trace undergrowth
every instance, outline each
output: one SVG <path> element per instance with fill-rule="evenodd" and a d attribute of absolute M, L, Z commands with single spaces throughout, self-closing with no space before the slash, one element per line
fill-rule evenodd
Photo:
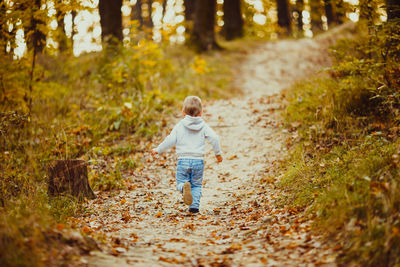
<path fill-rule="evenodd" d="M 242 49 L 236 54 L 229 49 L 211 54 L 197 55 L 183 46 L 172 46 L 141 39 L 128 46 L 107 48 L 105 52 L 93 53 L 75 57 L 68 54 L 60 54 L 56 56 L 39 55 L 33 74 L 31 93 L 29 89 L 29 74 L 32 66 L 30 54 L 19 60 L 12 60 L 9 55 L 0 55 L 0 173 L 0 266 L 41 266 L 63 262 L 58 256 L 57 238 L 53 236 L 53 229 L 81 210 L 80 204 L 76 200 L 65 196 L 49 199 L 46 186 L 48 164 L 55 159 L 85 159 L 89 165 L 89 182 L 95 190 L 110 190 L 125 187 L 123 173 L 134 170 L 140 165 L 140 158 L 136 153 L 145 151 L 147 142 L 153 138 L 166 123 L 166 115 L 180 108 L 181 100 L 190 93 L 206 99 L 225 98 L 240 92 L 231 86 L 231 66 L 242 56 Z M 59 256 L 68 260 L 68 254 Z"/>
<path fill-rule="evenodd" d="M 351 39 L 339 41 L 331 51 L 337 63 L 328 71 L 327 76 L 299 83 L 288 92 L 288 105 L 284 115 L 290 130 L 298 130 L 300 141 L 292 147 L 290 156 L 286 164 L 286 174 L 281 182 L 281 186 L 287 193 L 287 203 L 297 207 L 307 208 L 311 216 L 315 217 L 315 229 L 335 237 L 343 249 L 337 260 L 340 264 L 356 263 L 362 266 L 397 266 L 400 262 L 400 219 L 399 215 L 400 199 L 400 141 L 398 137 L 399 130 L 400 86 L 400 25 L 396 22 L 367 27 L 360 23 L 360 34 Z"/>

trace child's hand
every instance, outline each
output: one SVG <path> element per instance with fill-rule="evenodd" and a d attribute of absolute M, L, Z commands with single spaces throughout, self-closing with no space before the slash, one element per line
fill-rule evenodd
<path fill-rule="evenodd" d="M 216 155 L 217 162 L 220 163 L 224 160 L 223 159 L 221 155 Z"/>

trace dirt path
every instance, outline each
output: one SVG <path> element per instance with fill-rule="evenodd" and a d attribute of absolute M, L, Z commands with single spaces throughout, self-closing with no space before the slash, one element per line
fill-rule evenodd
<path fill-rule="evenodd" d="M 327 63 L 326 44 L 320 40 L 304 39 L 300 40 L 271 42 L 262 45 L 244 61 L 236 82 L 245 92 L 243 96 L 227 101 L 216 101 L 205 105 L 205 120 L 220 134 L 225 161 L 218 166 L 211 152 L 207 155 L 203 194 L 200 215 L 191 216 L 175 188 L 175 158 L 172 152 L 154 162 L 147 154 L 145 167 L 131 176 L 132 185 L 129 191 L 121 191 L 118 195 L 110 196 L 104 193 L 88 206 L 95 212 L 91 217 L 85 218 L 90 228 L 104 233 L 108 240 L 103 247 L 103 252 L 95 252 L 83 260 L 90 266 L 169 266 L 179 264 L 186 266 L 308 266 L 334 263 L 333 253 L 319 239 L 309 234 L 310 222 L 305 220 L 300 212 L 279 208 L 274 200 L 279 193 L 274 184 L 279 178 L 279 173 L 274 173 L 274 164 L 285 155 L 286 140 L 294 135 L 284 130 L 275 111 L 282 109 L 280 92 L 298 79 L 308 77 Z"/>

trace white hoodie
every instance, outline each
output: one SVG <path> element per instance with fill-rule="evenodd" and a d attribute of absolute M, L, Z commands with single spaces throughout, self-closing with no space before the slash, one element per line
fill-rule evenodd
<path fill-rule="evenodd" d="M 205 139 L 208 139 L 212 146 L 214 151 L 215 155 L 220 155 L 221 153 L 220 145 L 218 136 L 204 121 L 201 117 L 193 117 L 186 115 L 184 119 L 183 119 L 174 127 L 172 131 L 165 139 L 155 150 L 156 152 L 160 154 L 173 147 L 176 146 L 176 153 L 179 158 L 189 158 L 202 159 L 205 154 Z"/>

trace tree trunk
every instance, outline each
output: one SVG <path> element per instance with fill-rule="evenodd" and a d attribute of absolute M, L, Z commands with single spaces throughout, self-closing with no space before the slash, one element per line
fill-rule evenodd
<path fill-rule="evenodd" d="M 336 23 L 339 24 L 343 24 L 345 20 L 345 13 L 344 1 L 342 0 L 338 0 L 336 3 Z"/>
<path fill-rule="evenodd" d="M 213 49 L 220 48 L 215 39 L 215 26 L 216 4 L 216 0 L 200 0 L 196 2 L 194 25 L 192 36 L 192 44 L 200 51 L 205 51 Z"/>
<path fill-rule="evenodd" d="M 223 5 L 224 19 L 224 23 L 223 27 L 222 32 L 226 40 L 232 40 L 236 38 L 244 36 L 243 35 L 243 28 L 244 22 L 242 17 L 241 8 L 241 0 L 225 0 Z"/>
<path fill-rule="evenodd" d="M 185 9 L 184 13 L 186 22 L 187 21 L 193 21 L 194 19 L 195 10 L 196 4 L 196 0 L 184 0 L 184 5 Z M 198 0 L 200 1 L 202 0 Z"/>
<path fill-rule="evenodd" d="M 301 37 L 303 34 L 303 17 L 302 13 L 304 9 L 304 0 L 296 0 L 296 10 L 298 14 L 297 21 L 297 25 L 298 31 L 300 34 Z"/>
<path fill-rule="evenodd" d="M 281 28 L 285 29 L 286 33 L 289 34 L 292 32 L 291 29 L 291 16 L 289 7 L 288 0 L 277 0 L 277 4 L 278 20 L 278 24 Z"/>
<path fill-rule="evenodd" d="M 42 53 L 43 50 L 46 44 L 46 36 L 44 32 L 43 33 L 41 29 L 46 28 L 45 23 L 40 17 L 40 8 L 42 3 L 41 0 L 35 0 L 34 3 L 32 10 L 31 20 L 30 31 L 32 32 L 31 45 L 31 49 L 34 49 L 36 54 Z"/>
<path fill-rule="evenodd" d="M 6 33 L 7 35 L 5 24 L 6 26 L 6 11 L 5 4 L 4 0 L 0 0 L 0 47 L 1 51 L 0 53 L 6 53 L 7 47 L 7 42 Z"/>
<path fill-rule="evenodd" d="M 168 0 L 163 0 L 162 5 L 163 10 L 162 13 L 162 20 L 165 16 L 166 10 Z"/>
<path fill-rule="evenodd" d="M 335 21 L 335 16 L 333 6 L 333 1 L 331 0 L 324 0 L 324 4 L 325 12 L 327 20 L 328 26 L 330 26 L 334 24 L 336 20 Z"/>
<path fill-rule="evenodd" d="M 17 30 L 20 28 L 17 28 L 17 23 L 15 23 L 14 22 L 12 31 L 8 33 L 8 38 L 7 38 L 9 42 L 10 47 L 10 51 L 9 52 L 12 57 L 14 56 L 15 50 L 17 46 L 16 37 Z"/>
<path fill-rule="evenodd" d="M 76 34 L 77 33 L 75 28 L 76 28 L 75 22 L 74 21 L 76 17 L 77 13 L 75 10 L 73 10 L 71 11 L 72 21 L 72 27 L 71 36 L 71 40 L 72 52 L 74 48 L 74 37 Z"/>
<path fill-rule="evenodd" d="M 153 25 L 152 12 L 152 5 L 153 1 L 152 0 L 148 0 L 147 2 L 148 14 L 147 12 L 148 16 L 147 19 L 145 21 L 145 26 L 149 28 L 153 28 L 154 24 Z"/>
<path fill-rule="evenodd" d="M 144 22 L 142 14 L 142 2 L 141 0 L 137 0 L 136 4 L 132 7 L 131 18 L 132 21 L 138 21 L 139 25 L 139 29 L 142 29 Z"/>
<path fill-rule="evenodd" d="M 59 10 L 57 10 L 57 16 L 58 30 L 57 35 L 58 39 L 59 51 L 63 52 L 67 50 L 68 48 L 68 41 L 65 30 L 65 25 L 64 20 L 65 14 L 63 11 Z"/>
<path fill-rule="evenodd" d="M 193 27 L 195 16 L 196 0 L 184 0 L 184 5 L 185 11 L 184 9 L 185 23 L 185 32 L 191 36 L 193 35 Z M 197 0 L 200 1 L 202 0 Z M 190 39 L 189 42 L 191 41 Z"/>
<path fill-rule="evenodd" d="M 96 197 L 92 190 L 89 184 L 88 180 L 88 176 L 87 165 L 85 161 L 81 160 L 57 160 L 48 166 L 48 172 L 49 177 L 48 186 L 48 194 L 51 196 L 60 195 L 58 194 L 66 193 L 70 194 L 80 199 L 87 198 L 92 199 Z"/>
<path fill-rule="evenodd" d="M 123 37 L 122 28 L 122 15 L 121 10 L 122 4 L 122 0 L 100 0 L 99 3 L 100 22 L 102 30 L 102 42 L 109 42 L 113 43 L 116 41 L 122 41 Z"/>
<path fill-rule="evenodd" d="M 399 0 L 386 0 L 387 19 L 389 21 L 391 21 L 395 19 L 399 19 L 400 17 L 400 4 Z"/>
<path fill-rule="evenodd" d="M 321 15 L 322 17 L 322 8 L 321 1 L 319 0 L 309 0 L 311 14 L 311 29 L 314 34 L 319 32 L 323 31 L 323 25 Z"/>

